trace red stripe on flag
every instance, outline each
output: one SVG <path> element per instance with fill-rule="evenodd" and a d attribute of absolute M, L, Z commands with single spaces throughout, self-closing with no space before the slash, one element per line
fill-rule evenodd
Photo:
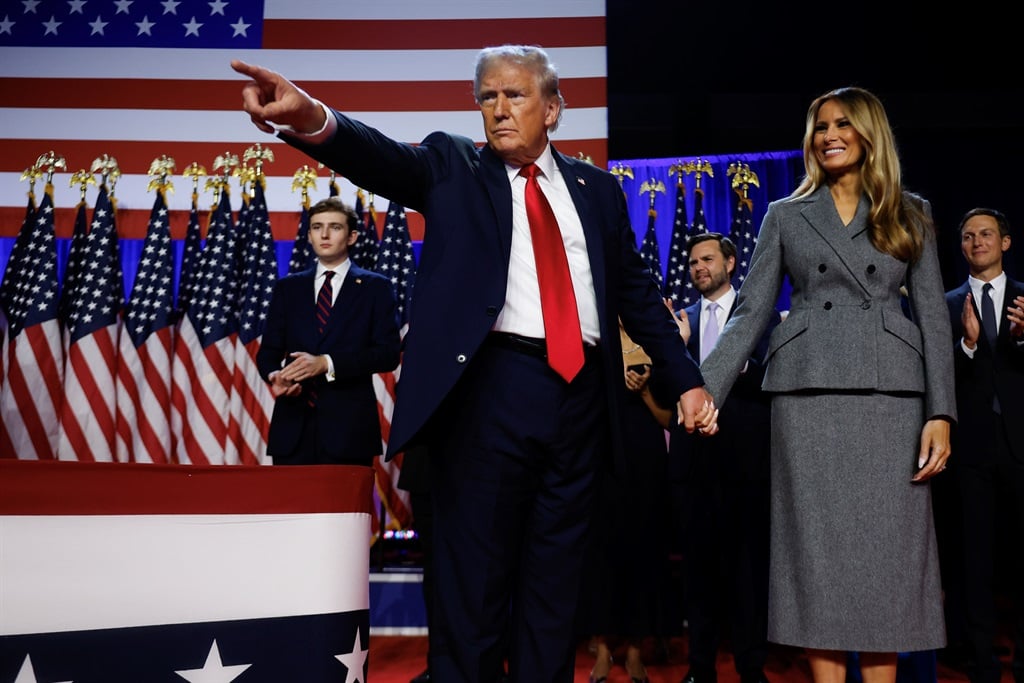
<path fill-rule="evenodd" d="M 170 417 L 170 374 L 171 328 L 165 327 L 149 335 L 145 342 L 136 349 L 127 333 L 123 333 L 118 370 L 118 435 L 120 441 L 117 460 L 122 462 L 169 463 L 171 458 Z"/>
<path fill-rule="evenodd" d="M 117 334 L 116 326 L 107 326 L 75 342 L 68 348 L 64 384 L 65 397 L 61 412 L 61 424 L 64 435 L 58 449 L 58 458 L 62 460 L 101 461 L 113 461 L 116 450 L 116 417 L 114 411 L 116 400 L 115 374 L 117 357 L 112 338 Z"/>
<path fill-rule="evenodd" d="M 6 339 L 6 374 L 2 394 L 4 400 L 3 417 L 13 451 L 8 457 L 44 460 L 56 459 L 57 423 L 63 396 L 62 385 L 62 368 L 54 355 L 60 348 L 58 323 L 55 319 L 26 328 L 14 339 Z"/>
<path fill-rule="evenodd" d="M 266 448 L 266 442 L 274 400 L 268 386 L 259 374 L 255 359 L 260 340 L 256 338 L 247 345 L 236 345 L 236 352 L 232 402 L 238 402 L 240 410 L 236 416 L 233 411 L 229 438 L 238 444 L 240 463 L 247 465 L 258 465 L 263 464 Z"/>
<path fill-rule="evenodd" d="M 524 42 L 524 36 L 529 36 L 528 43 L 549 47 L 580 47 L 605 44 L 606 24 L 604 16 L 580 17 L 456 19 L 374 20 L 332 20 L 268 19 L 263 24 L 263 49 L 307 49 L 316 45 L 328 45 L 350 50 L 478 49 L 482 46 Z"/>
<path fill-rule="evenodd" d="M 147 110 L 241 111 L 239 81 L 76 78 L 48 78 L 46 88 L 39 87 L 35 79 L 2 76 L 0 80 L 0 100 L 6 107 L 99 109 L 124 108 Z M 466 79 L 454 81 L 296 81 L 299 85 L 325 103 L 335 103 L 347 113 L 369 112 L 468 111 L 476 109 L 471 83 Z M 607 107 L 606 78 L 563 78 L 559 83 L 564 97 L 572 108 Z M 188 97 L 178 99 L 169 107 L 168 93 L 188 93 Z M 124 92 L 128 98 L 123 101 L 111 100 L 111 93 Z M 247 123 L 243 117 L 239 127 Z"/>

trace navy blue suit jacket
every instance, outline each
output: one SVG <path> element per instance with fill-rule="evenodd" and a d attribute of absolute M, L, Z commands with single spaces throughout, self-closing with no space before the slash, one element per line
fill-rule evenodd
<path fill-rule="evenodd" d="M 327 454 L 331 462 L 362 461 L 382 453 L 383 447 L 377 402 L 372 380 L 374 374 L 393 370 L 400 363 L 400 341 L 395 294 L 390 281 L 382 275 L 360 268 L 353 263 L 336 298 L 323 336 L 316 331 L 314 268 L 278 279 L 269 306 L 266 325 L 257 354 L 257 365 L 264 380 L 288 360 L 288 353 L 302 351 L 317 355 L 329 354 L 334 366 L 335 380 L 329 383 L 323 374 L 304 382 L 303 393 L 296 397 L 280 396 L 275 402 L 268 438 L 268 454 L 279 460 L 287 459 L 297 446 L 310 410 L 315 410 L 315 419 L 322 421 L 318 433 L 320 452 Z M 309 389 L 315 389 L 317 396 L 316 408 L 307 407 Z"/>
<path fill-rule="evenodd" d="M 468 138 L 435 131 L 417 145 L 398 142 L 335 111 L 339 132 L 328 142 L 311 146 L 285 136 L 281 137 L 361 187 L 424 214 L 426 227 L 412 300 L 388 448 L 390 458 L 426 435 L 427 428 L 447 429 L 447 425 L 431 425 L 432 419 L 482 345 L 505 301 L 513 223 L 512 194 L 504 162 L 487 147 L 479 148 Z M 671 406 L 682 392 L 704 384 L 698 368 L 688 354 L 657 287 L 638 252 L 623 193 L 616 179 L 607 171 L 553 150 L 556 163 L 565 179 L 584 230 L 597 299 L 604 373 L 610 379 L 607 394 L 610 414 L 616 416 L 624 391 L 618 321 L 620 315 L 628 334 L 649 353 L 660 377 L 661 400 Z M 621 431 L 616 420 L 611 420 L 614 452 L 621 454 Z"/>
<path fill-rule="evenodd" d="M 954 428 L 954 459 L 963 462 L 983 462 L 991 460 L 994 452 L 991 415 L 993 394 L 998 396 L 1012 454 L 1017 461 L 1024 462 L 1024 396 L 1024 347 L 1010 336 L 1006 309 L 1017 296 L 1024 296 L 1024 283 L 1008 278 L 995 348 L 991 348 L 983 332 L 979 337 L 973 359 L 969 358 L 962 348 L 963 326 L 961 320 L 961 312 L 970 288 L 966 281 L 959 287 L 946 293 L 953 336 L 958 420 Z M 975 302 L 975 312 L 980 322 L 981 315 Z"/>

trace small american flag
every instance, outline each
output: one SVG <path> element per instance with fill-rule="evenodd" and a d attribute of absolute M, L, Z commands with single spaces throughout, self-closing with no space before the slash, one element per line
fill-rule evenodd
<path fill-rule="evenodd" d="M 116 383 L 121 316 L 124 305 L 124 288 L 115 222 L 115 205 L 105 182 L 100 188 L 93 212 L 93 218 L 76 275 L 75 287 L 68 295 L 70 301 L 66 326 L 68 341 L 64 380 L 64 398 L 61 411 L 58 459 L 68 460 L 113 462 L 116 454 Z"/>
<path fill-rule="evenodd" d="M 352 261 L 361 267 L 375 271 L 378 253 L 380 248 L 372 199 L 368 213 L 364 208 L 363 201 L 364 191 L 357 190 L 354 209 L 361 220 L 365 213 L 365 221 L 359 227 L 359 237 L 350 254 Z"/>
<path fill-rule="evenodd" d="M 686 289 L 689 283 L 688 253 L 686 248 L 688 224 L 685 200 L 685 188 L 683 171 L 681 167 L 675 167 L 677 176 L 675 200 L 675 212 L 669 250 L 669 260 L 664 289 L 664 296 L 671 299 L 676 310 L 682 308 L 682 302 L 686 297 Z"/>
<path fill-rule="evenodd" d="M 236 270 L 236 235 L 230 207 L 230 196 L 225 186 L 210 218 L 210 225 L 197 276 L 192 301 L 182 322 L 174 346 L 172 398 L 172 431 L 175 441 L 174 458 L 180 464 L 238 464 L 227 440 L 230 402 L 235 353 L 232 335 L 237 332 L 236 300 L 238 277 Z"/>
<path fill-rule="evenodd" d="M 196 283 L 203 248 L 198 205 L 198 191 L 193 191 L 192 196 L 192 201 L 186 233 L 178 283 L 178 290 L 175 306 L 175 322 L 179 321 L 185 314 L 191 302 Z"/>
<path fill-rule="evenodd" d="M 653 278 L 656 282 L 660 290 L 662 288 L 664 280 L 660 257 L 659 247 L 656 230 L 656 225 L 657 211 L 652 207 L 648 213 L 648 225 L 641 246 L 640 252 L 643 259 L 651 271 Z"/>
<path fill-rule="evenodd" d="M 696 187 L 694 195 L 694 219 L 688 230 L 687 237 L 709 232 L 703 207 L 703 202 L 704 192 L 700 187 Z M 693 286 L 689 278 L 688 263 L 687 264 L 687 275 L 685 282 L 680 308 L 684 308 L 692 304 L 698 300 L 700 295 Z"/>
<path fill-rule="evenodd" d="M 170 424 L 172 336 L 174 312 L 174 261 L 164 189 L 157 189 L 140 262 L 126 307 L 124 328 L 121 335 L 117 393 L 118 443 L 117 459 L 121 462 L 171 463 L 171 439 Z"/>
<path fill-rule="evenodd" d="M 315 261 L 315 255 L 308 240 L 309 228 L 309 202 L 307 196 L 302 203 L 296 234 L 291 253 L 287 273 L 292 274 L 304 271 L 312 267 Z"/>
<path fill-rule="evenodd" d="M 274 399 L 267 384 L 260 375 L 256 363 L 256 356 L 265 326 L 267 312 L 278 270 L 275 244 L 272 236 L 263 184 L 264 179 L 260 177 L 254 182 L 253 193 L 244 222 L 239 225 L 240 234 L 244 235 L 239 250 L 243 265 L 240 275 L 241 289 L 238 305 L 238 332 L 235 343 L 233 380 L 228 438 L 240 464 L 263 464 L 266 457 L 266 440 L 274 404 Z"/>
<path fill-rule="evenodd" d="M 395 202 L 389 202 L 385 227 L 381 237 L 375 269 L 390 279 L 395 290 L 400 318 L 400 324 L 404 326 L 408 321 L 408 309 L 412 300 L 416 271 L 416 262 L 408 226 L 406 210 Z"/>
<path fill-rule="evenodd" d="M 63 394 L 63 351 L 58 320 L 59 287 L 53 216 L 53 185 L 47 181 L 42 200 L 32 219 L 24 224 L 18 239 L 18 258 L 9 264 L 4 282 L 8 301 L 5 311 L 8 328 L 3 343 L 3 383 L 0 387 L 0 415 L 4 430 L 2 457 L 29 459 L 56 459 L 59 432 L 59 417 Z"/>
<path fill-rule="evenodd" d="M 400 330 L 403 337 L 408 330 L 409 308 L 412 303 L 416 269 L 416 262 L 408 227 L 405 208 L 390 201 L 376 264 L 377 271 L 390 278 L 395 290 L 400 318 Z M 403 529 L 413 521 L 408 492 L 397 487 L 402 458 L 400 454 L 386 462 L 380 457 L 375 459 L 377 493 L 389 511 L 391 518 L 389 522 Z M 379 413 L 384 444 L 382 452 L 386 452 L 395 397 L 395 388 L 401 372 L 401 365 L 392 372 L 379 374 L 374 377 L 374 385 L 378 400 Z"/>
<path fill-rule="evenodd" d="M 75 291 L 81 267 L 89 225 L 87 214 L 86 200 L 82 199 L 77 208 L 72 237 L 62 281 L 60 302 L 58 312 L 58 319 L 66 330 L 68 323 L 68 318 L 71 312 L 72 296 Z"/>
<path fill-rule="evenodd" d="M 733 279 L 733 285 L 736 289 L 740 288 L 747 275 L 750 264 L 750 260 L 757 242 L 757 237 L 753 228 L 752 213 L 752 201 L 748 198 L 744 198 L 741 192 L 737 191 L 738 199 L 730 232 L 730 238 L 736 246 L 737 252 L 737 261 Z"/>

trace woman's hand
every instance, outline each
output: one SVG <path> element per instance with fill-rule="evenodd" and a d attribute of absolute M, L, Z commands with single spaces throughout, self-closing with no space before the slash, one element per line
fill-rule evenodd
<path fill-rule="evenodd" d="M 912 478 L 912 482 L 922 482 L 945 470 L 947 462 L 951 454 L 950 437 L 950 424 L 947 420 L 936 418 L 927 421 L 922 429 L 918 465 L 919 469 Z"/>

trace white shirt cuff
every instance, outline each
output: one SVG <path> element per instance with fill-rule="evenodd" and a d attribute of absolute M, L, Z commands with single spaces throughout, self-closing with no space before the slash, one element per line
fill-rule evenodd
<path fill-rule="evenodd" d="M 279 133 L 283 133 L 293 137 L 299 138 L 308 143 L 317 144 L 332 138 L 337 128 L 337 122 L 331 110 L 319 100 L 314 99 L 314 101 L 323 111 L 325 115 L 325 121 L 322 127 L 318 131 L 311 133 L 302 133 L 298 132 L 290 125 L 282 125 L 269 122 Z"/>

